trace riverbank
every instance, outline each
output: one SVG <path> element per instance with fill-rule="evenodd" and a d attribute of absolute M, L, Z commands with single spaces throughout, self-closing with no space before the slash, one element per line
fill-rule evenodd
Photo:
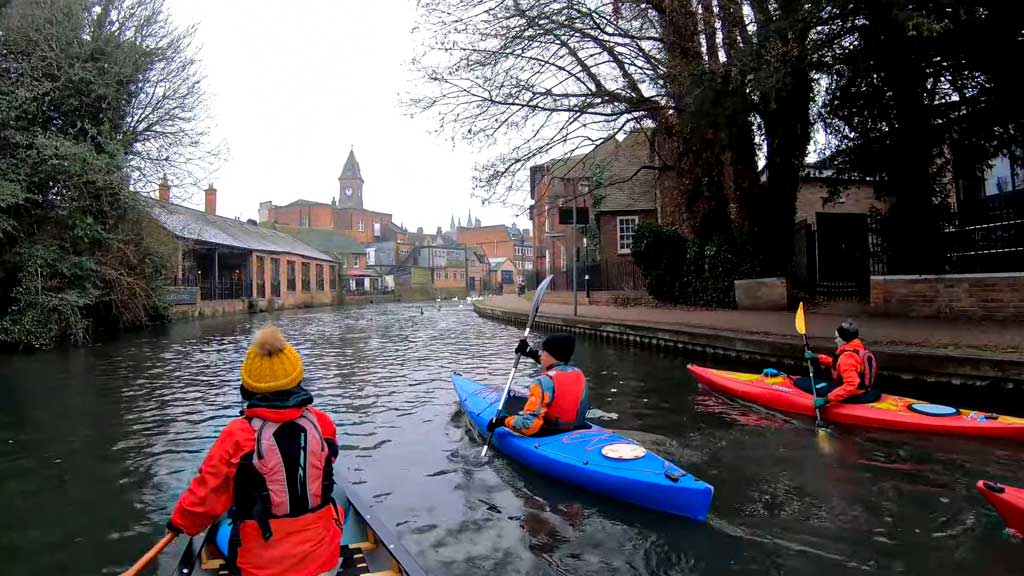
<path fill-rule="evenodd" d="M 649 346 L 675 348 L 743 360 L 766 362 L 788 369 L 798 369 L 801 364 L 799 353 L 800 340 L 795 331 L 793 314 L 789 312 L 718 310 L 700 310 L 670 307 L 658 308 L 579 305 L 575 318 L 571 304 L 543 303 L 534 325 L 547 329 L 592 334 L 598 337 Z M 903 378 L 977 384 L 991 384 L 1018 389 L 1024 388 L 1024 327 L 1019 324 L 971 322 L 882 317 L 858 318 L 862 336 L 877 356 L 884 375 Z M 530 301 L 507 294 L 473 303 L 477 314 L 503 322 L 524 324 L 529 315 Z M 811 347 L 820 352 L 833 350 L 833 329 L 846 317 L 833 314 L 809 313 L 806 321 Z"/>

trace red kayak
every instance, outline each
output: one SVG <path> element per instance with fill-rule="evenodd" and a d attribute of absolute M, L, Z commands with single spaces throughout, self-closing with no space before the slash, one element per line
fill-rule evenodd
<path fill-rule="evenodd" d="M 1024 441 L 1024 419 L 994 414 L 963 411 L 951 407 L 932 404 L 904 397 L 882 394 L 877 401 L 865 404 L 833 403 L 822 409 L 822 418 L 830 423 L 935 434 L 996 438 Z M 724 371 L 691 365 L 687 367 L 701 384 L 716 392 L 778 411 L 814 416 L 812 396 L 794 385 L 794 378 L 787 375 L 774 376 Z"/>
<path fill-rule="evenodd" d="M 976 485 L 977 489 L 983 496 L 997 511 L 1009 528 L 1020 534 L 1024 534 L 1024 489 L 1017 488 L 983 480 L 979 480 Z"/>

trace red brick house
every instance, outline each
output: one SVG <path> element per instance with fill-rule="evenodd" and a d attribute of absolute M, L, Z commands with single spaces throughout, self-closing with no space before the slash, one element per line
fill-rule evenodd
<path fill-rule="evenodd" d="M 632 233 L 641 222 L 658 222 L 655 164 L 648 133 L 638 131 L 629 134 L 621 141 L 609 138 L 587 153 L 556 160 L 531 168 L 531 218 L 533 222 L 535 266 L 541 275 L 568 271 L 573 249 L 571 224 L 559 224 L 559 208 L 569 208 L 568 214 L 571 218 L 573 203 L 579 208 L 588 208 L 590 221 L 579 224 L 593 226 L 596 230 L 597 247 L 593 245 L 594 235 L 588 243 L 584 234 L 577 233 L 575 247 L 582 263 L 584 258 L 610 272 L 601 279 L 606 289 L 636 289 L 632 277 L 626 283 L 623 272 L 632 266 Z"/>

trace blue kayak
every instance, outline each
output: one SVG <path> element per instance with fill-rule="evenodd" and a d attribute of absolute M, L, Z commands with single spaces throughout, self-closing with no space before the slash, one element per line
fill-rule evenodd
<path fill-rule="evenodd" d="M 640 449 L 634 441 L 592 423 L 589 428 L 539 437 L 526 437 L 503 427 L 495 431 L 491 444 L 507 456 L 541 473 L 598 494 L 647 508 L 704 521 L 707 517 L 714 491 L 712 486 L 692 476 L 675 465 L 651 452 Z M 503 390 L 480 384 L 453 372 L 452 381 L 461 405 L 473 427 L 486 437 L 486 425 L 496 414 Z"/>

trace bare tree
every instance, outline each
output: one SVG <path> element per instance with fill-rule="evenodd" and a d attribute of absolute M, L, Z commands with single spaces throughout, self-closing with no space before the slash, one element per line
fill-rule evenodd
<path fill-rule="evenodd" d="M 609 0 L 425 0 L 420 3 L 422 50 L 412 64 L 426 84 L 427 92 L 408 96 L 407 103 L 415 112 L 436 114 L 440 130 L 479 148 L 497 150 L 494 157 L 478 166 L 474 184 L 478 195 L 487 202 L 506 202 L 522 190 L 528 166 L 556 156 L 572 156 L 630 128 L 655 125 L 669 111 L 671 100 L 662 87 L 665 64 L 658 22 L 648 8 Z"/>
<path fill-rule="evenodd" d="M 177 190 L 197 190 L 215 171 L 227 153 L 226 144 L 213 141 L 212 124 L 204 85 L 206 80 L 194 42 L 195 26 L 181 28 L 172 22 L 164 7 L 164 0 L 93 0 L 90 40 L 101 42 L 108 39 L 136 46 L 138 61 L 125 63 L 139 68 L 131 86 L 126 121 L 122 131 L 128 162 L 129 179 L 134 189 L 152 196 L 156 193 L 158 183 L 164 174 Z"/>

